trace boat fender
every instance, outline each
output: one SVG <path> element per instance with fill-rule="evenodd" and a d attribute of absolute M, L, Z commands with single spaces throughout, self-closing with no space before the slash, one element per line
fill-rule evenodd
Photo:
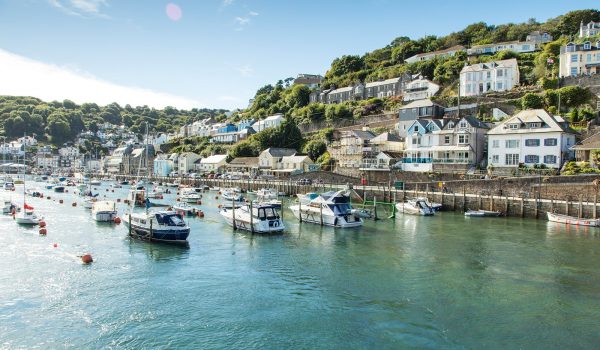
<path fill-rule="evenodd" d="M 86 254 L 82 256 L 81 255 L 81 259 L 84 264 L 89 264 L 93 262 L 93 258 L 92 258 L 91 254 Z"/>
<path fill-rule="evenodd" d="M 121 222 L 121 221 L 120 217 L 115 217 L 113 220 L 114 223 L 116 224 L 120 224 Z"/>
<path fill-rule="evenodd" d="M 203 218 L 204 216 L 204 215 L 203 211 L 200 211 L 196 214 L 200 217 Z"/>
<path fill-rule="evenodd" d="M 46 227 L 46 222 L 42 220 L 43 221 L 41 221 L 37 224 L 42 228 Z"/>

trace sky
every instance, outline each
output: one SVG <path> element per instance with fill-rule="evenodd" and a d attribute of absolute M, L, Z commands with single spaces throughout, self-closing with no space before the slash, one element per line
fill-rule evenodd
<path fill-rule="evenodd" d="M 244 108 L 259 87 L 302 73 L 324 74 L 333 59 L 345 54 L 363 54 L 374 49 L 383 47 L 399 36 L 417 38 L 427 35 L 443 36 L 480 20 L 490 24 L 519 23 L 533 17 L 540 21 L 577 9 L 598 8 L 599 0 L 518 0 L 504 0 L 501 5 L 478 0 L 458 1 L 442 0 L 416 1 L 394 0 L 194 0 L 165 1 L 155 0 L 0 0 L 0 95 L 30 95 L 47 101 L 69 99 L 78 103 L 93 102 L 104 105 L 114 101 L 122 105 L 147 105 L 158 108 L 169 105 L 179 108 Z"/>

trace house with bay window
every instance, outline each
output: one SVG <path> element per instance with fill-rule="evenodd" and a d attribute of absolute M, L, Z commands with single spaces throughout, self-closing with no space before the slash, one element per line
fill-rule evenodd
<path fill-rule="evenodd" d="M 463 68 L 460 73 L 460 92 L 461 96 L 475 96 L 494 91 L 507 91 L 518 85 L 520 80 L 518 64 L 516 58 L 475 64 Z"/>
<path fill-rule="evenodd" d="M 559 169 L 565 161 L 572 159 L 574 155 L 571 148 L 575 145 L 575 134 L 571 132 L 563 118 L 559 116 L 552 116 L 543 109 L 523 110 L 505 121 L 500 123 L 488 132 L 488 162 L 495 170 L 516 168 L 522 165 L 531 167 L 536 166 Z"/>
<path fill-rule="evenodd" d="M 581 44 L 576 44 L 571 42 L 561 48 L 560 53 L 559 76 L 562 77 L 597 74 L 600 73 L 600 39 L 594 43 L 587 41 Z"/>
<path fill-rule="evenodd" d="M 431 171 L 442 172 L 446 171 L 459 172 L 465 172 L 481 163 L 485 154 L 485 134 L 489 129 L 489 125 L 471 116 L 458 119 L 446 120 L 435 119 L 415 121 L 408 129 L 405 146 L 404 157 L 402 161 L 402 169 L 408 171 L 427 172 Z"/>

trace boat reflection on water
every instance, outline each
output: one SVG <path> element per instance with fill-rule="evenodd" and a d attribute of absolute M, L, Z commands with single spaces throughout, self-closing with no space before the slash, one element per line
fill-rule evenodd
<path fill-rule="evenodd" d="M 157 262 L 163 262 L 183 260 L 189 258 L 190 246 L 188 245 L 164 245 L 151 243 L 130 238 L 125 240 L 128 244 L 130 254 L 132 255 L 144 254 L 148 256 L 149 260 Z"/>

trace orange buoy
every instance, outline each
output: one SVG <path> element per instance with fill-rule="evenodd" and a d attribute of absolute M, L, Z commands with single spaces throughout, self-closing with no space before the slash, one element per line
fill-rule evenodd
<path fill-rule="evenodd" d="M 218 191 L 218 194 L 221 195 L 222 194 L 221 191 Z"/>
<path fill-rule="evenodd" d="M 119 224 L 121 223 L 121 219 L 119 217 L 115 217 L 113 220 L 113 221 L 115 224 Z"/>
<path fill-rule="evenodd" d="M 74 201 L 72 204 L 72 207 L 76 207 L 77 205 L 76 201 L 75 203 Z"/>
<path fill-rule="evenodd" d="M 86 254 L 82 256 L 81 255 L 81 259 L 84 264 L 89 264 L 93 262 L 93 259 L 91 255 L 90 254 Z"/>
<path fill-rule="evenodd" d="M 39 234 L 42 235 L 46 235 L 47 233 L 47 229 L 45 228 L 40 228 L 39 230 Z"/>
<path fill-rule="evenodd" d="M 42 221 L 39 222 L 38 225 L 43 228 L 44 227 L 46 227 L 46 222 L 42 220 Z"/>

